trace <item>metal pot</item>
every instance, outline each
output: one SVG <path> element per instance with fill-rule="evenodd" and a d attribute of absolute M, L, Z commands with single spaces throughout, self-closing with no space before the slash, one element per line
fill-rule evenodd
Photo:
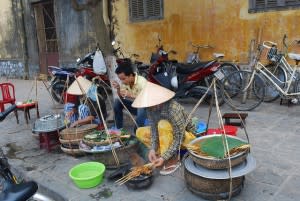
<path fill-rule="evenodd" d="M 193 161 L 199 165 L 209 169 L 224 169 L 229 168 L 229 163 L 228 158 L 220 159 L 207 157 L 205 156 L 201 156 L 189 150 L 189 154 Z M 231 157 L 231 167 L 237 166 L 238 165 L 245 161 L 245 160 L 247 157 L 249 151 L 247 150 L 244 151 L 235 155 Z M 218 134 L 216 135 L 209 135 L 197 138 L 190 142 L 190 144 L 193 144 L 201 141 L 202 140 L 216 136 L 223 136 Z M 228 137 L 237 139 L 243 141 L 245 141 L 237 137 L 233 136 L 226 136 Z"/>
<path fill-rule="evenodd" d="M 153 178 L 153 174 L 149 174 L 151 175 L 141 175 L 126 182 L 125 185 L 130 188 L 133 189 L 145 189 L 150 187 L 153 182 L 154 176 Z M 123 172 L 123 176 L 124 176 L 130 172 L 130 170 Z"/>

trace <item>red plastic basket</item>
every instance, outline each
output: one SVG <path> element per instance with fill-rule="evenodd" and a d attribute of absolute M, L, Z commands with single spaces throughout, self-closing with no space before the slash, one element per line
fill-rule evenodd
<path fill-rule="evenodd" d="M 235 126 L 228 125 L 224 125 L 224 129 L 226 134 L 229 135 L 236 136 L 238 128 Z M 212 129 L 208 129 L 206 133 L 207 135 L 214 134 L 222 134 L 224 133 L 222 128 L 210 128 Z"/>

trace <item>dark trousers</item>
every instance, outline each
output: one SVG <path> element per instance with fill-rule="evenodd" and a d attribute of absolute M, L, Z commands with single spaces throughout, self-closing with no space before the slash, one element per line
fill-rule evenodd
<path fill-rule="evenodd" d="M 138 127 L 144 126 L 144 124 L 146 117 L 146 112 L 145 108 L 134 108 L 130 105 L 134 102 L 125 98 L 124 100 L 122 100 L 124 105 L 125 105 L 131 114 L 136 115 L 136 119 L 135 119 L 138 125 Z M 123 128 L 123 110 L 124 108 L 122 104 L 119 99 L 116 99 L 114 102 L 114 112 L 115 116 L 116 126 L 118 129 Z"/>

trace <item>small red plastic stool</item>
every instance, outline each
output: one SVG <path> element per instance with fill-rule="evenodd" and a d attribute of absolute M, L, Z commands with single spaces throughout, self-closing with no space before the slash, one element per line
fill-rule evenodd
<path fill-rule="evenodd" d="M 45 132 L 39 133 L 39 137 L 40 149 L 44 148 L 47 149 L 48 152 L 50 152 L 52 147 L 56 146 L 60 144 L 59 139 L 58 131 L 54 131 L 50 132 Z"/>
<path fill-rule="evenodd" d="M 16 114 L 17 122 L 19 125 L 18 112 L 19 111 L 23 111 L 24 113 L 24 117 L 26 121 L 26 124 L 28 124 L 28 119 L 30 119 L 30 110 L 34 108 L 36 109 L 36 114 L 37 118 L 40 118 L 39 111 L 38 102 L 36 101 L 29 103 L 17 105 L 17 111 L 16 109 L 17 116 Z"/>

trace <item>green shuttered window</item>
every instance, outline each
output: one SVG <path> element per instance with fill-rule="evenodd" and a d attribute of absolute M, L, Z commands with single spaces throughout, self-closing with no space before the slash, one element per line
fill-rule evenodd
<path fill-rule="evenodd" d="M 300 7 L 300 0 L 249 0 L 249 12 L 262 12 L 267 11 L 282 10 L 295 9 L 299 9 Z"/>
<path fill-rule="evenodd" d="M 131 22 L 145 21 L 152 20 L 162 19 L 163 17 L 163 0 L 128 0 L 129 8 L 129 18 Z"/>

